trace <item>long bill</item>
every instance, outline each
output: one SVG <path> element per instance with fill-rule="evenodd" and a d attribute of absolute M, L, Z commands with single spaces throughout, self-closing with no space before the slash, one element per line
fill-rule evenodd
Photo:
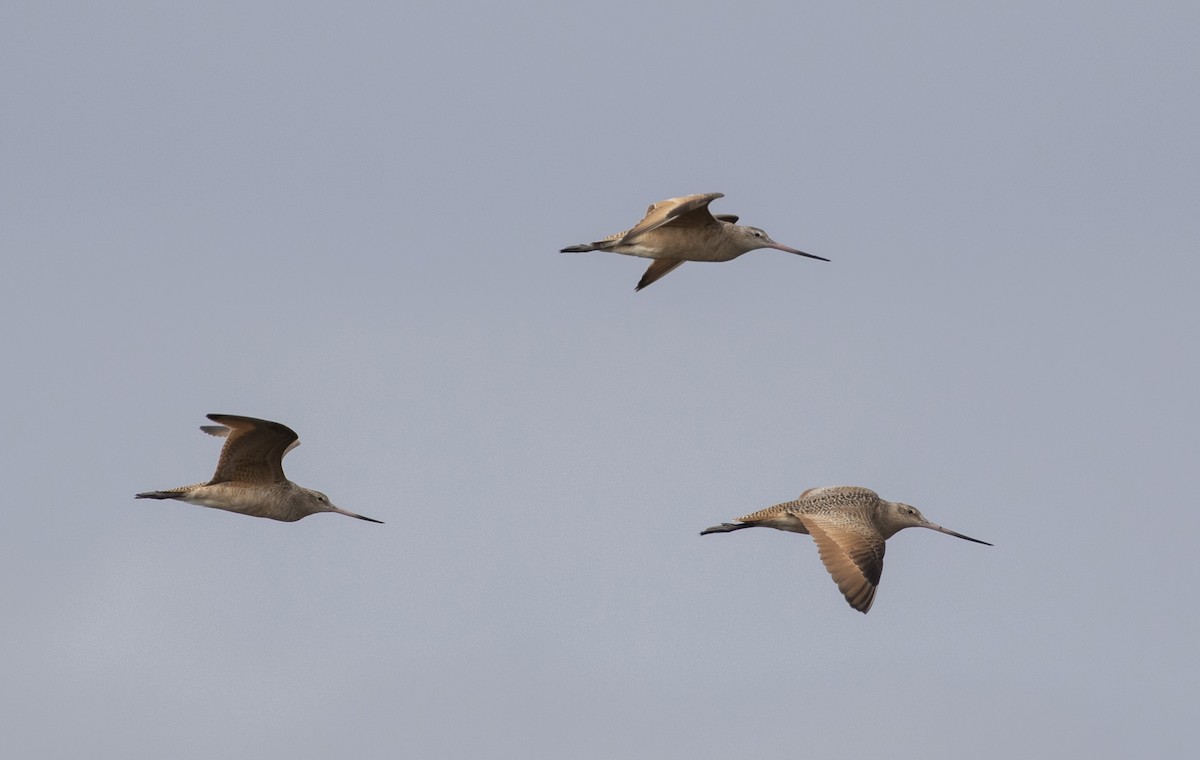
<path fill-rule="evenodd" d="M 767 247 L 773 248 L 778 250 L 811 258 L 828 262 L 831 261 L 826 258 L 811 254 L 772 241 Z"/>
<path fill-rule="evenodd" d="M 331 505 L 332 511 L 347 516 L 379 524 L 384 524 L 383 521 L 368 517 L 342 509 L 342 508 Z"/>
<path fill-rule="evenodd" d="M 970 537 L 945 528 L 935 524 L 929 523 L 923 526 L 936 531 L 962 539 L 990 546 L 994 546 L 991 543 Z"/>

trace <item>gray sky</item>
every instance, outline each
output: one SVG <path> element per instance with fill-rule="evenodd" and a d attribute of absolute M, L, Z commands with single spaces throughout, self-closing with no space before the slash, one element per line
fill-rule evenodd
<path fill-rule="evenodd" d="M 1200 249 L 1200 13 L 1192 3 L 857 4 L 610 2 L 555 4 L 7 3 L 0 12 L 0 226 L 6 518 L 0 537 L 0 706 L 11 756 L 133 758 L 764 758 L 829 755 L 980 758 L 1170 756 L 1196 743 L 1195 569 Z M 866 485 L 994 548 L 914 529 L 895 536 L 872 614 L 852 612 L 827 576 L 810 538 L 764 530 L 699 538 L 702 528 L 834 483 Z M 134 492 L 206 480 L 221 443 L 197 431 L 208 411 L 267 417 L 293 426 L 305 443 L 287 459 L 289 477 L 386 526 L 324 514 L 288 525 L 171 502 L 133 501 Z M 690 264 L 635 295 L 645 261 L 611 254 L 557 254 L 557 249 L 629 227 L 653 200 L 714 190 L 727 194 L 713 206 L 831 263 L 760 250 L 728 264 Z"/>

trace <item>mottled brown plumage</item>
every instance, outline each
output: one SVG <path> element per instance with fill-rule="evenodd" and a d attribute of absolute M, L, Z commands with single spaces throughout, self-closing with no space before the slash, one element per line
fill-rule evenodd
<path fill-rule="evenodd" d="M 729 532 L 751 527 L 767 527 L 812 535 L 824 564 L 851 607 L 864 613 L 870 609 L 881 577 L 886 540 L 906 527 L 924 527 L 977 543 L 990 544 L 952 531 L 930 522 L 915 508 L 910 505 L 883 500 L 871 489 L 853 486 L 834 486 L 808 489 L 796 500 L 776 505 L 742 517 L 735 523 L 726 523 L 706 529 L 701 534 Z"/>

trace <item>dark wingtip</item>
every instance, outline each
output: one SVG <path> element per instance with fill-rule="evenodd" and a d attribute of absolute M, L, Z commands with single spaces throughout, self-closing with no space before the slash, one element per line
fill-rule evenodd
<path fill-rule="evenodd" d="M 559 250 L 563 253 L 587 252 L 595 250 L 593 246 L 586 244 L 582 244 L 578 245 L 570 246 Z"/>
<path fill-rule="evenodd" d="M 639 281 L 635 288 L 635 293 L 647 287 L 655 282 L 659 279 L 661 279 L 661 275 L 650 278 L 650 271 L 647 271 Z"/>

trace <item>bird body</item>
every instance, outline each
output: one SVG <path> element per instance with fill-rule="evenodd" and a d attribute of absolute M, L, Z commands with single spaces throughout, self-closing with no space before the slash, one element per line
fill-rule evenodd
<path fill-rule="evenodd" d="M 320 503 L 322 494 L 289 482 L 254 485 L 242 483 L 206 483 L 153 492 L 140 493 L 134 498 L 174 499 L 183 502 L 259 517 L 264 517 L 286 522 L 294 522 L 318 511 L 336 511 L 312 509 L 315 503 Z"/>
<path fill-rule="evenodd" d="M 293 522 L 319 512 L 333 512 L 377 523 L 382 522 L 335 507 L 324 493 L 296 485 L 283 475 L 282 457 L 300 443 L 297 434 L 286 426 L 276 422 L 233 415 L 209 414 L 208 418 L 221 424 L 210 426 L 201 426 L 201 430 L 212 435 L 226 438 L 214 475 L 208 482 L 164 490 L 139 493 L 134 498 L 172 499 L 208 507 L 287 522 Z"/>
<path fill-rule="evenodd" d="M 707 193 L 673 198 L 650 205 L 644 218 L 636 226 L 597 241 L 564 248 L 562 252 L 609 251 L 654 260 L 635 289 L 640 290 L 669 273 L 686 261 L 724 262 L 759 248 L 772 248 L 824 261 L 829 260 L 776 243 L 760 228 L 736 225 L 739 217 L 732 215 L 713 215 L 707 206 L 714 200 L 723 197 L 723 193 Z"/>
<path fill-rule="evenodd" d="M 851 607 L 865 613 L 870 609 L 881 577 L 886 540 L 906 527 L 923 527 L 977 543 L 990 544 L 946 529 L 927 520 L 916 508 L 906 504 L 882 500 L 873 490 L 855 486 L 834 486 L 808 489 L 796 500 L 776 505 L 742 517 L 735 523 L 726 523 L 706 529 L 701 534 L 731 532 L 751 527 L 765 527 L 812 535 L 817 545 L 821 559 Z"/>

